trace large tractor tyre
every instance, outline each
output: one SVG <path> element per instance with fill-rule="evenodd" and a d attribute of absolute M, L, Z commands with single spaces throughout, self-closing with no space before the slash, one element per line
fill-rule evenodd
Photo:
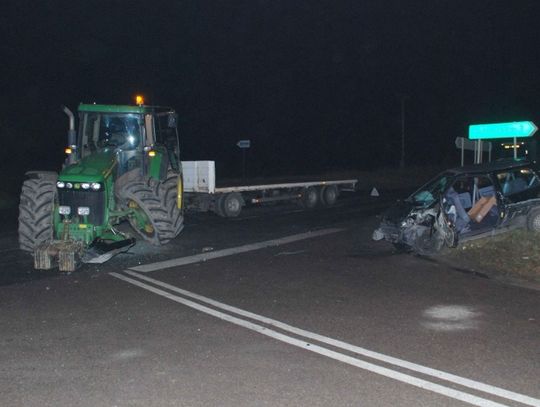
<path fill-rule="evenodd" d="M 540 208 L 537 208 L 530 211 L 527 217 L 527 226 L 528 230 L 535 232 L 540 232 Z"/>
<path fill-rule="evenodd" d="M 159 182 L 152 180 L 139 180 L 126 183 L 120 190 L 119 195 L 125 206 L 132 209 L 135 213 L 128 217 L 130 225 L 139 236 L 153 245 L 158 246 L 165 244 L 178 235 L 183 226 L 183 219 L 182 212 L 176 208 L 176 203 L 172 204 L 173 197 L 175 197 L 177 193 L 171 193 L 171 182 Z"/>
<path fill-rule="evenodd" d="M 18 228 L 19 236 L 19 245 L 21 250 L 32 252 L 42 243 L 53 238 L 53 215 L 54 205 L 56 198 L 56 177 L 52 177 L 43 178 L 38 176 L 24 181 L 20 197 L 19 212 L 19 224 Z"/>
<path fill-rule="evenodd" d="M 336 204 L 339 195 L 339 191 L 336 185 L 326 185 L 328 186 L 323 186 L 320 190 L 320 195 L 319 199 L 322 205 L 330 207 Z"/>
<path fill-rule="evenodd" d="M 300 200 L 300 204 L 303 208 L 308 209 L 313 209 L 318 205 L 319 201 L 319 193 L 316 188 L 312 187 L 308 187 L 303 190 Z"/>
<path fill-rule="evenodd" d="M 163 198 L 163 201 L 167 209 L 169 217 L 172 221 L 174 236 L 175 237 L 181 232 L 184 226 L 183 222 L 184 218 L 184 201 L 183 180 L 182 175 L 169 171 L 165 180 L 159 183 L 160 194 Z"/>
<path fill-rule="evenodd" d="M 238 217 L 242 210 L 243 204 L 244 206 L 244 201 L 242 197 L 239 193 L 233 192 L 235 193 L 229 193 L 225 195 L 220 201 L 221 207 L 221 211 L 225 217 Z"/>

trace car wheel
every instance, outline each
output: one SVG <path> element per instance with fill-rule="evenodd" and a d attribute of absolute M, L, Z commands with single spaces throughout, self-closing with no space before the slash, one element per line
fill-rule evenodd
<path fill-rule="evenodd" d="M 400 242 L 394 242 L 393 245 L 396 253 L 407 253 L 411 252 L 412 248 L 410 246 Z"/>
<path fill-rule="evenodd" d="M 527 220 L 527 226 L 528 230 L 535 232 L 540 232 L 540 208 L 536 208 L 531 211 L 528 215 Z"/>
<path fill-rule="evenodd" d="M 427 256 L 433 255 L 440 251 L 444 244 L 444 239 L 441 235 L 437 230 L 431 233 L 430 229 L 427 229 L 415 240 L 413 248 L 414 252 L 420 255 Z"/>

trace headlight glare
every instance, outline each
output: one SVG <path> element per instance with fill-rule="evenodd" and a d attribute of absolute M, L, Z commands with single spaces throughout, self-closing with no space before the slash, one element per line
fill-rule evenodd
<path fill-rule="evenodd" d="M 102 184 L 98 183 L 95 182 L 91 184 L 91 188 L 96 191 L 101 189 L 101 185 Z"/>
<path fill-rule="evenodd" d="M 59 206 L 59 214 L 64 215 L 70 215 L 71 211 L 71 207 L 67 206 Z"/>
<path fill-rule="evenodd" d="M 59 181 L 56 183 L 57 187 L 61 189 L 65 187 L 65 183 L 61 181 Z"/>
<path fill-rule="evenodd" d="M 81 188 L 86 190 L 90 188 L 90 183 L 81 183 Z"/>

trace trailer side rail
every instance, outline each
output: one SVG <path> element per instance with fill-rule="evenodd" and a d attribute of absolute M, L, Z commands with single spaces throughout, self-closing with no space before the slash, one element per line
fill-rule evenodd
<path fill-rule="evenodd" d="M 353 179 L 348 180 L 326 181 L 301 182 L 295 183 L 268 184 L 245 186 L 236 186 L 219 188 L 215 188 L 215 193 L 221 193 L 240 192 L 264 190 L 278 189 L 305 188 L 315 186 L 338 185 L 342 186 L 347 184 L 348 188 L 342 188 L 342 190 L 349 191 L 355 191 L 356 184 L 359 180 Z"/>

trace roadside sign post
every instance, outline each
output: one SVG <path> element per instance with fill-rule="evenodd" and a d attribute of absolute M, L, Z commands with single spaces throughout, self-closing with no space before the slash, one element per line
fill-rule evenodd
<path fill-rule="evenodd" d="M 513 139 L 514 158 L 517 159 L 517 138 L 532 137 L 538 129 L 534 123 L 530 121 L 522 121 L 518 122 L 514 122 L 469 125 L 469 139 L 474 140 L 478 140 L 480 144 L 483 139 L 488 139 L 511 138 Z"/>
<path fill-rule="evenodd" d="M 242 179 L 245 180 L 245 176 L 246 158 L 246 150 L 250 148 L 251 144 L 251 140 L 239 140 L 236 145 L 242 150 Z"/>
<path fill-rule="evenodd" d="M 482 140 L 470 140 L 463 137 L 456 137 L 455 142 L 456 148 L 461 149 L 461 166 L 464 166 L 465 156 L 465 150 L 474 151 L 474 162 L 478 163 L 482 161 L 482 156 L 484 152 L 488 152 L 489 161 L 491 161 L 492 143 L 487 141 L 479 143 Z"/>

